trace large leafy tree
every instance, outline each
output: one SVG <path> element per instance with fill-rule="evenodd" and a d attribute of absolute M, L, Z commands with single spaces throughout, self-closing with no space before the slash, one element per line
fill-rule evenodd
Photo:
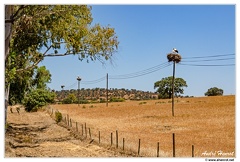
<path fill-rule="evenodd" d="M 42 66 L 36 69 L 36 75 L 34 77 L 32 84 L 35 88 L 40 89 L 47 89 L 47 83 L 50 83 L 51 79 L 51 75 L 49 70 L 47 70 L 45 66 Z"/>
<path fill-rule="evenodd" d="M 211 87 L 213 88 L 209 88 L 208 90 L 205 94 L 205 96 L 222 96 L 223 94 L 223 90 L 222 89 L 215 87 Z"/>
<path fill-rule="evenodd" d="M 104 27 L 99 24 L 92 24 L 91 6 L 83 5 L 9 5 L 5 5 L 5 66 L 6 70 L 5 75 L 5 95 L 6 103 L 8 103 L 10 84 L 15 82 L 19 74 L 29 72 L 32 76 L 33 70 L 37 68 L 38 63 L 44 59 L 44 57 L 51 57 L 71 55 L 77 55 L 80 61 L 81 60 L 93 61 L 98 60 L 103 63 L 107 60 L 111 59 L 113 55 L 117 50 L 119 42 L 114 29 L 109 26 Z M 23 63 L 23 66 L 14 66 L 19 63 Z M 13 61 L 15 60 L 20 60 L 20 62 Z M 5 114 L 7 109 L 5 105 Z"/>
<path fill-rule="evenodd" d="M 168 98 L 170 99 L 172 95 L 172 76 L 168 77 L 166 77 L 161 79 L 161 80 L 154 83 L 154 89 L 158 88 L 157 89 L 156 92 L 160 93 L 159 94 L 159 98 L 164 98 L 162 99 Z M 176 96 L 180 94 L 183 94 L 184 93 L 184 89 L 182 88 L 187 87 L 187 84 L 185 80 L 181 78 L 175 78 L 174 83 L 174 93 L 175 93 L 174 95 Z"/>
<path fill-rule="evenodd" d="M 30 92 L 33 89 L 38 89 L 47 90 L 47 85 L 45 85 L 51 81 L 51 75 L 49 71 L 50 70 L 47 70 L 45 66 L 40 66 L 42 67 L 37 67 L 36 69 L 25 71 L 20 72 L 21 74 L 15 76 L 15 77 L 10 84 L 9 103 L 11 105 L 13 105 L 17 103 L 22 103 L 23 100 L 26 94 Z"/>

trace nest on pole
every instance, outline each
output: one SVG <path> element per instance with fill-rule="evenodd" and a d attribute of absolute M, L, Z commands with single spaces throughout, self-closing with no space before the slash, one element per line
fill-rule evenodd
<path fill-rule="evenodd" d="M 167 53 L 168 62 L 175 61 L 177 63 L 179 63 L 181 60 L 181 55 L 176 53 L 169 53 L 168 55 Z"/>

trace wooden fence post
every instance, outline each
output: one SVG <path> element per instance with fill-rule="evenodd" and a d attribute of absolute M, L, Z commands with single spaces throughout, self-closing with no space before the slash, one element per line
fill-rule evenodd
<path fill-rule="evenodd" d="M 89 134 L 91 140 L 91 131 L 89 127 Z"/>
<path fill-rule="evenodd" d="M 194 145 L 192 145 L 192 157 L 194 157 Z"/>
<path fill-rule="evenodd" d="M 116 148 L 118 148 L 118 131 L 116 129 Z"/>
<path fill-rule="evenodd" d="M 138 157 L 140 154 L 140 140 L 139 138 L 138 150 Z"/>
<path fill-rule="evenodd" d="M 124 146 L 125 140 L 123 137 L 123 149 L 124 151 Z"/>
<path fill-rule="evenodd" d="M 69 115 L 67 113 L 67 126 L 69 126 Z"/>
<path fill-rule="evenodd" d="M 111 134 L 111 147 L 113 143 L 112 133 Z"/>
<path fill-rule="evenodd" d="M 157 144 L 157 157 L 159 157 L 159 141 Z"/>
<path fill-rule="evenodd" d="M 99 145 L 100 143 L 100 130 L 99 132 Z"/>
<path fill-rule="evenodd" d="M 86 138 L 87 136 L 87 131 L 86 122 L 85 124 L 85 128 Z"/>
<path fill-rule="evenodd" d="M 84 133 L 83 130 L 84 132 L 83 124 L 82 125 L 82 137 Z"/>
<path fill-rule="evenodd" d="M 175 157 L 175 134 L 173 132 L 173 157 Z"/>
<path fill-rule="evenodd" d="M 78 123 L 76 121 L 76 132 L 78 132 Z"/>

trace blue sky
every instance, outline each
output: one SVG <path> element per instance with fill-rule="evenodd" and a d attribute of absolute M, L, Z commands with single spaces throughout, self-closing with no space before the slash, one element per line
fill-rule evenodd
<path fill-rule="evenodd" d="M 104 26 L 109 25 L 114 28 L 118 37 L 120 42 L 118 51 L 113 58 L 113 64 L 108 62 L 104 67 L 100 62 L 93 62 L 79 61 L 77 56 L 56 57 L 46 58 L 38 66 L 46 66 L 50 71 L 52 75 L 52 81 L 48 86 L 52 89 L 61 90 L 61 85 L 65 85 L 65 89 L 77 89 L 77 76 L 82 77 L 81 88 L 93 88 L 97 87 L 106 88 L 106 80 L 93 84 L 85 84 L 83 82 L 96 80 L 103 77 L 108 73 L 112 77 L 141 71 L 167 62 L 167 54 L 171 51 L 173 47 L 177 48 L 182 57 L 182 64 L 206 65 L 216 65 L 235 64 L 235 55 L 228 55 L 236 53 L 235 46 L 235 5 L 92 5 L 92 10 L 93 24 L 98 23 Z M 204 94 L 210 87 L 217 87 L 223 89 L 225 95 L 234 94 L 236 90 L 235 66 L 193 66 L 177 64 L 175 76 L 184 79 L 187 83 L 188 87 L 184 89 L 184 95 L 195 96 L 204 96 Z M 129 79 L 109 79 L 109 88 L 118 88 L 135 89 L 147 91 L 155 91 L 153 87 L 155 82 L 165 77 L 172 76 L 172 65 L 167 67 L 146 75 Z M 201 60 L 212 60 L 216 58 L 216 61 L 208 61 L 194 62 Z M 219 57 L 207 57 L 214 55 L 226 55 Z M 188 59 L 191 57 L 202 57 L 204 58 Z M 193 61 L 191 62 L 183 62 L 185 61 Z"/>

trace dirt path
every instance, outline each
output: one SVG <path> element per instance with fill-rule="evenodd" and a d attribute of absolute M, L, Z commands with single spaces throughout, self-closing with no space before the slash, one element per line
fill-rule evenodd
<path fill-rule="evenodd" d="M 70 130 L 59 125 L 54 121 L 46 111 L 42 111 L 30 113 L 26 113 L 22 108 L 20 111 L 20 115 L 15 111 L 12 113 L 8 112 L 8 122 L 10 126 L 5 136 L 5 157 L 124 157 L 128 156 L 109 148 L 105 148 L 92 144 L 89 140 L 82 141 L 78 139 L 74 135 Z"/>

